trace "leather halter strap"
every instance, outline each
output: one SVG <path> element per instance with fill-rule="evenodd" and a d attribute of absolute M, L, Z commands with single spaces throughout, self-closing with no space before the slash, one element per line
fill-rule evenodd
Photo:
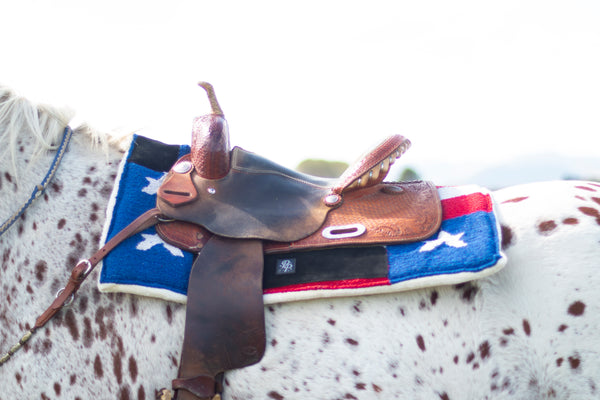
<path fill-rule="evenodd" d="M 161 212 L 155 208 L 146 212 L 136 219 L 112 238 L 92 256 L 86 260 L 79 261 L 72 271 L 67 284 L 59 293 L 51 305 L 36 321 L 34 328 L 35 330 L 45 325 L 70 299 L 77 291 L 82 283 L 102 259 L 120 243 L 131 236 L 158 223 Z"/>
<path fill-rule="evenodd" d="M 34 326 L 3 356 L 0 359 L 0 366 L 7 362 L 15 352 L 19 350 L 33 335 L 38 329 L 42 327 L 64 306 L 70 303 L 81 285 L 101 260 L 120 243 L 131 236 L 152 226 L 159 222 L 162 214 L 156 207 L 144 213 L 113 237 L 102 247 L 88 259 L 79 261 L 73 269 L 65 287 L 59 291 L 56 297 L 52 303 L 37 319 Z"/>

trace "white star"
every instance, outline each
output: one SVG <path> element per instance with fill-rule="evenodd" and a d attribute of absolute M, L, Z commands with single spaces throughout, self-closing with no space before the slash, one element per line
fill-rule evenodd
<path fill-rule="evenodd" d="M 148 177 L 144 178 L 148 181 L 148 185 L 142 189 L 142 192 L 146 193 L 150 195 L 156 195 L 158 190 L 164 179 L 166 175 L 166 173 L 164 173 L 160 178 L 156 179 L 155 179 Z"/>
<path fill-rule="evenodd" d="M 419 252 L 426 252 L 431 251 L 444 244 L 455 248 L 459 248 L 467 246 L 467 243 L 466 243 L 460 239 L 464 234 L 464 232 L 458 233 L 454 235 L 444 231 L 441 231 L 437 239 L 428 241 L 420 248 Z"/>
<path fill-rule="evenodd" d="M 157 245 L 163 245 L 173 256 L 180 257 L 184 257 L 183 253 L 180 249 L 165 242 L 156 234 L 141 234 L 144 240 L 137 244 L 136 248 L 137 250 L 146 251 Z"/>

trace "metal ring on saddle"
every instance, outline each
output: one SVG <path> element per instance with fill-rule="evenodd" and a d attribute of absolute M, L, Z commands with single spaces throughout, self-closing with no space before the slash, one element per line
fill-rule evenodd
<path fill-rule="evenodd" d="M 64 307 L 68 307 L 69 306 L 73 303 L 74 299 L 74 294 L 71 294 L 68 299 L 64 302 L 62 306 Z M 54 297 L 57 298 L 64 292 L 65 288 L 64 286 L 63 288 L 59 289 Z"/>

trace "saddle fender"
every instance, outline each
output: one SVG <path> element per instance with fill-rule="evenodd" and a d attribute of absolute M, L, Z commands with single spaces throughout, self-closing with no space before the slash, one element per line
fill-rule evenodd
<path fill-rule="evenodd" d="M 178 380 L 173 380 L 173 388 L 178 390 L 177 398 L 181 400 L 193 399 L 197 397 L 211 399 L 223 389 L 219 378 L 226 370 L 244 367 L 259 362 L 263 355 L 266 345 L 266 339 L 262 293 L 263 253 L 261 241 L 232 239 L 213 236 L 206 244 L 194 263 L 190 277 L 188 296 L 184 342 Z"/>

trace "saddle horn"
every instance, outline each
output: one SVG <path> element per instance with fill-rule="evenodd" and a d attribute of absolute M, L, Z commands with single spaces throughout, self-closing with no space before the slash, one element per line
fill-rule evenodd
<path fill-rule="evenodd" d="M 200 82 L 197 84 L 206 91 L 211 107 L 211 113 L 195 118 L 193 122 L 192 137 L 192 146 L 191 159 L 197 173 L 202 177 L 208 179 L 219 179 L 225 176 L 229 172 L 230 166 L 230 147 L 228 126 L 222 110 L 219 105 L 212 85 L 206 82 Z"/>

